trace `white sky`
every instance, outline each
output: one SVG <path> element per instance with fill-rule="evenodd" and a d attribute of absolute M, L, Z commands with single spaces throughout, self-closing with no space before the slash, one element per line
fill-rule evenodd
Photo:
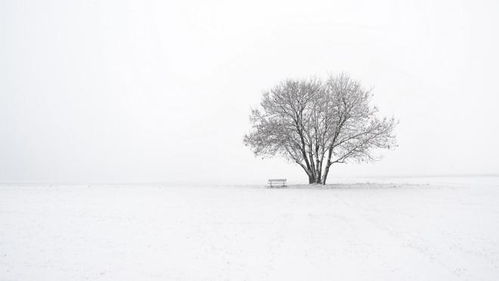
<path fill-rule="evenodd" d="M 0 0 L 0 181 L 87 182 L 160 182 L 261 183 L 271 177 L 285 177 L 293 181 L 306 181 L 305 174 L 296 166 L 280 159 L 266 160 L 255 158 L 250 150 L 242 145 L 242 137 L 250 128 L 248 117 L 250 108 L 258 105 L 263 91 L 286 77 L 299 78 L 344 71 L 361 80 L 368 87 L 374 87 L 375 101 L 383 114 L 397 117 L 400 121 L 397 131 L 399 147 L 395 150 L 383 152 L 384 158 L 374 164 L 337 166 L 329 177 L 347 176 L 497 173 L 499 165 L 499 92 L 497 84 L 499 61 L 499 1 L 456 1 L 452 0 L 376 1 L 158 1 L 34 1 Z"/>

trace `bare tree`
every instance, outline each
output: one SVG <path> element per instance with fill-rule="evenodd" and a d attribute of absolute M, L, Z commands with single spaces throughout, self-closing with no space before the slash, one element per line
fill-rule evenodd
<path fill-rule="evenodd" d="M 371 93 L 361 87 L 360 83 L 343 74 L 336 76 L 331 76 L 325 82 L 317 79 L 309 80 L 289 80 L 282 82 L 269 91 L 264 93 L 260 108 L 252 110 L 250 118 L 253 127 L 250 133 L 244 136 L 244 143 L 252 149 L 257 156 L 270 156 L 281 155 L 301 166 L 308 176 L 309 183 L 326 184 L 331 165 L 338 163 L 345 163 L 352 160 L 359 161 L 371 161 L 377 158 L 373 153 L 376 148 L 389 149 L 395 145 L 395 137 L 392 133 L 396 123 L 394 119 L 382 118 L 377 117 L 377 108 L 369 105 Z"/>

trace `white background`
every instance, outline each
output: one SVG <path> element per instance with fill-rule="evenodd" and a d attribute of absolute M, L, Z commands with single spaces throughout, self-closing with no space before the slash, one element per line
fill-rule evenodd
<path fill-rule="evenodd" d="M 383 160 L 374 164 L 342 166 L 332 170 L 332 176 L 463 174 L 481 174 L 496 173 L 499 166 L 499 134 L 497 70 L 499 63 L 499 1 L 240 1 L 16 1 L 0 0 L 0 181 L 93 182 L 251 183 L 264 181 L 269 177 L 286 177 L 292 181 L 305 181 L 305 174 L 297 167 L 280 159 L 261 161 L 242 145 L 242 137 L 250 128 L 248 117 L 250 108 L 258 105 L 262 92 L 285 78 L 325 77 L 329 73 L 347 72 L 374 90 L 375 102 L 383 115 L 398 117 L 398 149 L 386 152 Z"/>

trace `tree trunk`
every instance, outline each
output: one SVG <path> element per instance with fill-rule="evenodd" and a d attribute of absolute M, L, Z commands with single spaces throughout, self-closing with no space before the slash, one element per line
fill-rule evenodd
<path fill-rule="evenodd" d="M 309 184 L 313 184 L 316 183 L 316 179 L 314 175 L 313 174 L 308 176 L 309 178 Z"/>
<path fill-rule="evenodd" d="M 322 161 L 317 161 L 316 167 L 317 165 L 317 171 L 316 182 L 317 184 L 321 184 L 322 183 L 321 178 L 322 180 Z"/>
<path fill-rule="evenodd" d="M 322 181 L 321 177 L 317 177 L 316 175 L 309 175 L 308 178 L 309 180 L 309 184 L 324 184 L 323 179 Z"/>
<path fill-rule="evenodd" d="M 329 169 L 331 165 L 332 164 L 328 163 L 325 168 L 325 169 L 321 183 L 324 185 L 326 184 L 327 179 L 329 171 Z"/>
<path fill-rule="evenodd" d="M 322 184 L 321 178 L 319 177 L 318 176 L 315 180 L 315 183 L 318 184 Z"/>

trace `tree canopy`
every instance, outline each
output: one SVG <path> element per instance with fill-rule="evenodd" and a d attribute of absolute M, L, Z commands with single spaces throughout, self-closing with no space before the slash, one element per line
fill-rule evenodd
<path fill-rule="evenodd" d="M 310 183 L 325 184 L 331 165 L 338 163 L 346 163 L 350 161 L 370 161 L 379 158 L 375 153 L 376 149 L 389 149 L 395 146 L 395 137 L 393 133 L 396 122 L 393 118 L 379 118 L 377 108 L 369 104 L 372 96 L 371 92 L 363 88 L 359 82 L 352 79 L 346 74 L 331 76 L 324 81 L 319 79 L 299 80 L 287 80 L 280 83 L 270 90 L 264 93 L 260 107 L 251 111 L 250 118 L 252 125 L 252 129 L 244 138 L 245 145 L 249 146 L 257 156 L 270 156 L 281 155 L 301 166 L 306 173 Z"/>

